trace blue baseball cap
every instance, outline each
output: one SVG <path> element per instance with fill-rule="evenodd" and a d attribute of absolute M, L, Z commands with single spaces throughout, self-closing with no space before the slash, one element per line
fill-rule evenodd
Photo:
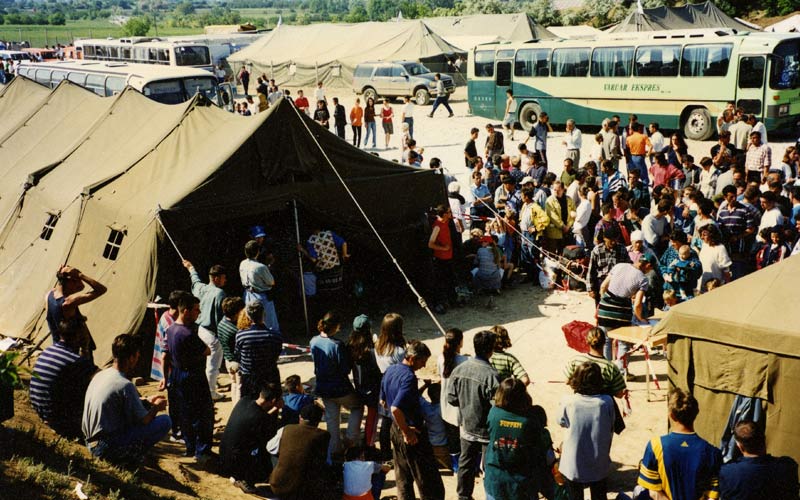
<path fill-rule="evenodd" d="M 353 329 L 357 331 L 362 331 L 365 327 L 368 328 L 370 327 L 370 323 L 369 319 L 367 315 L 361 314 L 354 319 L 353 324 Z"/>
<path fill-rule="evenodd" d="M 267 236 L 264 227 L 262 226 L 257 225 L 250 228 L 250 234 L 252 238 L 258 238 L 265 237 Z"/>

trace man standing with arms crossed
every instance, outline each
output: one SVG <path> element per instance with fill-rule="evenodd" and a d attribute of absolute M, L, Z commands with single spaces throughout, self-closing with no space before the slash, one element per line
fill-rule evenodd
<path fill-rule="evenodd" d="M 224 397 L 216 391 L 219 372 L 222 360 L 222 348 L 217 337 L 217 326 L 224 317 L 222 310 L 222 302 L 227 296 L 222 289 L 225 285 L 227 280 L 225 269 L 220 265 L 213 265 L 209 271 L 209 284 L 203 283 L 198 273 L 190 261 L 184 259 L 183 264 L 190 274 L 192 285 L 191 290 L 193 295 L 200 300 L 200 314 L 197 319 L 198 335 L 210 349 L 210 354 L 206 363 L 206 375 L 212 400 L 217 401 Z"/>

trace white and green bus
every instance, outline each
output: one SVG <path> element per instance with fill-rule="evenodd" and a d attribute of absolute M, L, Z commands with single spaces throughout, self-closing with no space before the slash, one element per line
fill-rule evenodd
<path fill-rule="evenodd" d="M 188 100 L 198 93 L 203 94 L 206 100 L 232 112 L 232 86 L 228 83 L 219 84 L 214 76 L 205 70 L 195 68 L 167 67 L 154 65 L 92 61 L 70 60 L 39 63 L 21 63 L 18 74 L 54 89 L 64 79 L 84 87 L 101 96 L 110 96 L 120 93 L 129 85 L 150 99 L 165 104 L 179 104 Z"/>
<path fill-rule="evenodd" d="M 637 114 L 640 122 L 658 122 L 663 129 L 682 130 L 686 137 L 697 140 L 708 140 L 716 131 L 715 120 L 729 101 L 760 118 L 769 130 L 795 127 L 800 117 L 800 35 L 753 32 L 739 33 L 729 29 L 610 34 L 584 39 L 485 44 L 471 49 L 468 66 L 468 97 L 471 113 L 491 119 L 503 119 L 507 90 L 512 89 L 516 103 L 517 120 L 524 129 L 529 130 L 541 111 L 547 112 L 552 123 L 561 124 L 572 118 L 580 125 L 599 125 L 603 119 L 614 115 Z"/>

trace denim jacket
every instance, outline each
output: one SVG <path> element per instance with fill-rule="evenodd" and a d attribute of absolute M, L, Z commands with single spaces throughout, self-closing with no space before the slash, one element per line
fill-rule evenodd
<path fill-rule="evenodd" d="M 475 442 L 488 443 L 489 437 L 487 418 L 497 388 L 499 384 L 498 373 L 486 360 L 475 357 L 463 362 L 454 369 L 448 381 L 447 393 L 446 397 L 448 404 L 459 408 L 459 422 L 460 434 L 463 439 Z"/>

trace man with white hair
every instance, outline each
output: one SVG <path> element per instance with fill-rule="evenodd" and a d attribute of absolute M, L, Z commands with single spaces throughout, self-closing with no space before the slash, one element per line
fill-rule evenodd
<path fill-rule="evenodd" d="M 566 123 L 565 137 L 562 143 L 565 147 L 567 151 L 566 157 L 572 160 L 574 167 L 580 165 L 580 151 L 582 144 L 582 133 L 575 125 L 574 119 L 569 118 Z"/>
<path fill-rule="evenodd" d="M 464 208 L 465 200 L 460 193 L 461 186 L 458 182 L 454 181 L 448 184 L 448 197 L 449 203 L 453 217 L 454 224 L 459 235 L 465 231 Z"/>

